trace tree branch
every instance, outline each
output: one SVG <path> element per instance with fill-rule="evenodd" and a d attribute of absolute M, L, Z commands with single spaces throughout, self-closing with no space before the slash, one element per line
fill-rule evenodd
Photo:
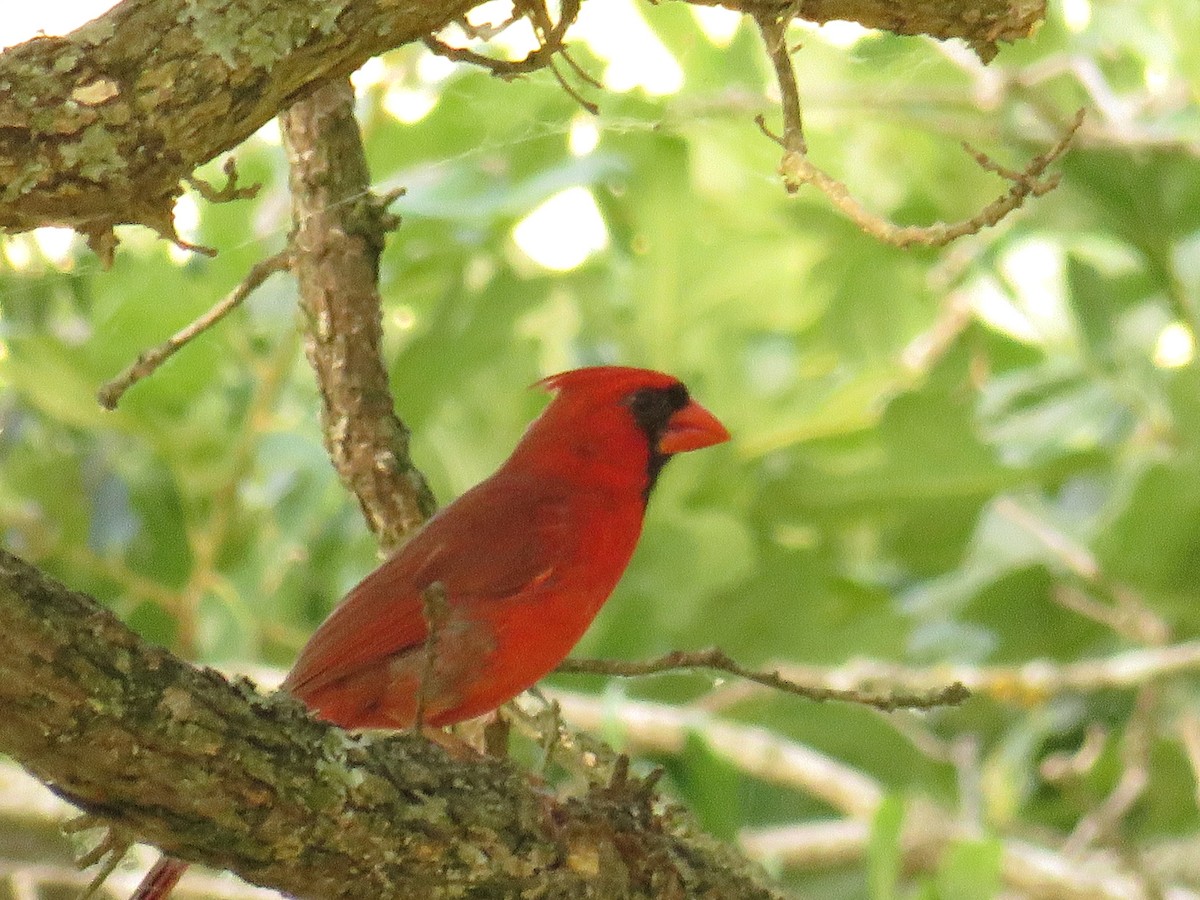
<path fill-rule="evenodd" d="M 65 37 L 36 38 L 0 54 L 0 82 L 11 87 L 0 94 L 0 230 L 20 231 L 46 224 L 68 225 L 88 235 L 94 249 L 112 248 L 111 228 L 118 223 L 141 223 L 174 240 L 172 209 L 182 181 L 198 165 L 239 144 L 290 102 L 326 78 L 347 75 L 372 56 L 435 31 L 473 5 L 467 2 L 407 4 L 401 13 L 391 0 L 245 0 L 212 6 L 179 0 L 125 0 L 105 15 Z"/>
<path fill-rule="evenodd" d="M 577 797 L 559 803 L 506 762 L 483 758 L 462 763 L 414 733 L 375 739 L 358 737 L 309 718 L 297 701 L 279 693 L 265 698 L 245 679 L 231 683 L 213 671 L 195 668 L 144 642 L 89 597 L 66 589 L 15 557 L 0 550 L 0 752 L 10 754 L 67 800 L 102 819 L 159 845 L 175 856 L 235 871 L 247 879 L 303 897 L 385 897 L 459 895 L 569 898 L 695 896 L 762 899 L 778 896 L 727 849 L 691 831 L 681 810 L 666 809 L 636 780 L 593 786 Z"/>
<path fill-rule="evenodd" d="M 67 225 L 81 232 L 104 261 L 110 260 L 116 244 L 112 229 L 120 223 L 141 223 L 178 242 L 171 212 L 183 182 L 197 166 L 236 146 L 282 109 L 324 81 L 349 74 L 373 55 L 436 33 L 476 5 L 470 0 L 417 0 L 400 7 L 392 0 L 235 0 L 212 8 L 185 0 L 125 0 L 103 16 L 65 37 L 38 37 L 0 54 L 0 138 L 0 231 L 22 231 L 45 225 Z M 901 33 L 964 38 L 986 55 L 997 41 L 1024 38 L 1044 16 L 1044 0 L 982 0 L 952 5 L 936 0 L 811 0 L 802 4 L 747 0 L 723 4 L 760 18 L 799 13 L 811 21 L 848 20 Z M 550 30 L 551 43 L 561 44 L 563 34 Z"/>
<path fill-rule="evenodd" d="M 287 270 L 291 264 L 290 251 L 286 249 L 257 263 L 239 284 L 207 312 L 177 332 L 161 344 L 139 354 L 138 358 L 117 376 L 104 384 L 97 393 L 98 402 L 107 409 L 114 410 L 125 392 L 138 381 L 149 376 L 186 344 L 214 326 L 240 305 L 274 273 Z"/>
<path fill-rule="evenodd" d="M 780 675 L 795 682 L 817 688 L 835 688 L 843 690 L 890 690 L 919 692 L 933 690 L 950 682 L 960 683 L 973 694 L 992 697 L 998 701 L 1025 704 L 1040 703 L 1063 693 L 1138 688 L 1173 676 L 1200 671 L 1200 641 L 1184 641 L 1173 645 L 1130 649 L 1107 656 L 1068 662 L 1039 659 L 1012 666 L 983 666 L 948 664 L 922 668 L 865 660 L 855 661 L 832 669 L 791 664 L 779 666 Z"/>
<path fill-rule="evenodd" d="M 819 24 L 837 20 L 853 21 L 866 27 L 889 31 L 899 35 L 926 35 L 941 40 L 956 38 L 966 41 L 986 63 L 997 53 L 997 42 L 1012 42 L 1029 37 L 1045 17 L 1046 5 L 1044 0 L 978 0 L 974 2 L 946 2 L 942 0 L 907 0 L 900 2 L 888 0 L 724 0 L 689 0 L 704 5 L 717 5 L 743 12 L 755 18 L 800 18 Z"/>
<path fill-rule="evenodd" d="M 396 195 L 378 197 L 370 192 L 370 178 L 354 112 L 354 91 L 346 78 L 338 78 L 279 116 L 289 162 L 294 226 L 292 245 L 293 270 L 299 283 L 301 308 L 308 322 L 306 347 L 323 401 L 322 423 L 327 449 L 344 484 L 357 497 L 368 524 L 386 550 L 392 548 L 431 514 L 436 506 L 430 489 L 410 458 L 408 429 L 395 414 L 382 354 L 381 299 L 377 287 L 378 261 L 387 234 L 399 221 L 386 210 Z"/>
<path fill-rule="evenodd" d="M 764 687 L 820 702 L 834 700 L 860 704 L 886 711 L 901 709 L 930 709 L 938 707 L 959 705 L 969 697 L 969 692 L 961 683 L 948 681 L 938 685 L 931 684 L 918 690 L 898 689 L 871 690 L 854 687 L 842 688 L 825 683 L 801 682 L 785 677 L 778 671 L 756 671 L 743 666 L 718 648 L 697 651 L 673 651 L 655 659 L 640 661 L 585 659 L 566 659 L 555 671 L 568 674 L 597 674 L 622 677 L 640 677 L 656 674 L 702 669 L 730 674 Z"/>

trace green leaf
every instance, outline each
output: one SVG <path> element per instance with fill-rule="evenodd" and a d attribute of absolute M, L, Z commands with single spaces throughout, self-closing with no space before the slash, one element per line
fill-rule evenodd
<path fill-rule="evenodd" d="M 992 838 L 973 841 L 956 841 L 943 855 L 935 876 L 937 895 L 942 900 L 991 900 L 1000 894 L 1001 886 L 1001 863 L 1003 848 L 1000 840 Z"/>
<path fill-rule="evenodd" d="M 872 900 L 897 900 L 902 862 L 902 829 L 905 816 L 905 803 L 900 796 L 890 795 L 882 801 L 873 818 L 867 852 L 867 864 L 869 896 Z"/>
<path fill-rule="evenodd" d="M 696 815 L 704 829 L 716 837 L 726 841 L 733 841 L 744 817 L 740 799 L 741 774 L 730 762 L 714 753 L 702 732 L 691 730 L 686 737 L 683 753 L 668 766 L 672 779 L 689 807 Z"/>

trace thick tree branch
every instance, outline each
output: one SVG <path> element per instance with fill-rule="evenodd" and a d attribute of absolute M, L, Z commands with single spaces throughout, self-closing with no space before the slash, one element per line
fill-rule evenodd
<path fill-rule="evenodd" d="M 111 253 L 113 224 L 140 222 L 173 239 L 172 209 L 182 181 L 195 167 L 238 144 L 309 88 L 331 77 L 347 75 L 373 55 L 433 33 L 474 4 L 469 1 L 397 3 L 392 0 L 234 0 L 216 5 L 174 0 L 126 0 L 105 15 L 68 36 L 34 39 L 0 54 L 0 170 L 0 230 L 20 231 L 46 224 L 68 225 L 88 235 L 95 250 Z"/>
<path fill-rule="evenodd" d="M 866 27 L 888 31 L 901 35 L 926 35 L 942 40 L 957 38 L 964 40 L 987 62 L 996 54 L 996 42 L 1011 42 L 1028 37 L 1045 17 L 1046 5 L 1044 0 L 908 0 L 899 3 L 892 0 L 788 0 L 689 0 L 706 5 L 718 5 L 745 12 L 755 18 L 798 18 L 821 24 L 836 20 L 853 21 Z"/>
<path fill-rule="evenodd" d="M 292 265 L 299 284 L 301 307 L 308 321 L 306 347 L 323 401 L 322 424 L 329 454 L 346 487 L 358 498 L 367 522 L 385 549 L 391 549 L 431 514 L 435 506 L 431 490 L 409 456 L 409 431 L 395 414 L 382 354 L 381 299 L 377 287 L 378 261 L 386 235 L 399 221 L 386 210 L 393 197 L 378 197 L 370 192 L 370 177 L 354 111 L 354 92 L 347 78 L 336 79 L 296 104 L 279 117 L 289 164 L 293 210 Z"/>
<path fill-rule="evenodd" d="M 682 812 L 664 809 L 636 779 L 592 787 L 581 796 L 560 802 L 535 787 L 513 766 L 493 760 L 456 761 L 418 735 L 402 734 L 375 741 L 309 719 L 298 703 L 283 695 L 263 697 L 245 680 L 231 683 L 211 670 L 196 669 L 143 642 L 92 599 L 57 584 L 16 558 L 0 550 L 0 751 L 11 755 L 70 802 L 181 857 L 236 871 L 249 881 L 274 886 L 300 897 L 531 896 L 554 898 L 692 896 L 750 898 L 777 897 L 725 847 L 692 833 Z"/>
<path fill-rule="evenodd" d="M 21 231 L 44 225 L 68 225 L 83 233 L 103 259 L 110 258 L 116 243 L 111 228 L 119 223 L 142 223 L 175 240 L 171 211 L 182 181 L 199 165 L 234 147 L 316 84 L 350 73 L 374 54 L 432 35 L 476 5 L 470 0 L 416 0 L 401 6 L 393 0 L 237 0 L 211 5 L 179 0 L 125 0 L 107 14 L 68 36 L 37 38 L 0 54 L 0 226 L 0 230 Z M 843 19 L 900 33 L 964 38 L 986 56 L 997 42 L 1024 38 L 1044 16 L 1044 0 L 975 0 L 950 4 L 935 0 L 809 0 L 803 4 L 768 0 L 727 0 L 722 4 L 761 17 L 801 16 L 816 22 Z"/>

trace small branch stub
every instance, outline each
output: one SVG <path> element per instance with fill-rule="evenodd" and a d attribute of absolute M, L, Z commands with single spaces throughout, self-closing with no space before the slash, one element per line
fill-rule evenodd
<path fill-rule="evenodd" d="M 421 675 L 417 695 L 417 702 L 413 728 L 419 731 L 424 727 L 427 701 L 431 692 L 434 673 L 437 657 L 437 645 L 449 612 L 447 595 L 444 585 L 440 582 L 434 582 L 422 592 L 423 614 L 427 629 L 427 635 L 424 643 Z"/>

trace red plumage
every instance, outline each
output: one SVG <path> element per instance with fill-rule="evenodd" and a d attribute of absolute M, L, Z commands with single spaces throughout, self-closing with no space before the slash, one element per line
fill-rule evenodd
<path fill-rule="evenodd" d="M 419 694 L 423 695 L 423 723 L 446 726 L 493 710 L 550 672 L 579 640 L 623 573 L 640 535 L 646 499 L 662 466 L 671 455 L 728 440 L 728 431 L 670 375 L 625 367 L 600 367 L 564 372 L 538 383 L 556 394 L 498 471 L 442 510 L 392 556 L 354 588 L 313 635 L 282 685 L 324 719 L 347 728 L 406 728 L 415 723 Z M 165 859 L 148 875 L 133 900 L 157 900 L 167 895 L 183 870 L 179 862 Z M 435 636 L 432 666 L 425 661 L 428 629 L 424 591 L 437 582 L 444 591 L 444 610 Z"/>

